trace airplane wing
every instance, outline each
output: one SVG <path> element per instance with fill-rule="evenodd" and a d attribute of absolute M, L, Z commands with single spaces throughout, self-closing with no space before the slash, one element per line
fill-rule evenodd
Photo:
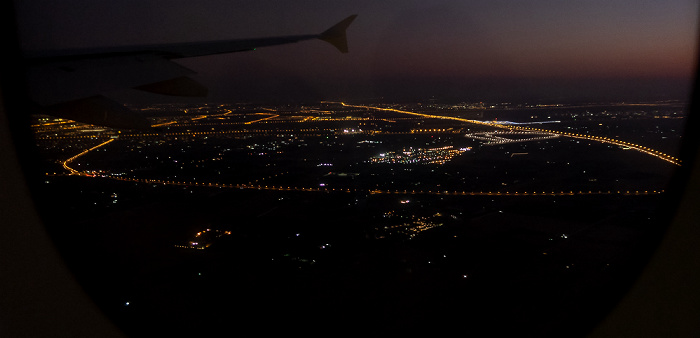
<path fill-rule="evenodd" d="M 286 44 L 315 39 L 326 41 L 343 53 L 348 53 L 346 30 L 357 15 L 351 15 L 320 34 L 298 35 L 252 39 L 121 47 L 85 50 L 74 50 L 28 55 L 27 83 L 31 99 L 37 106 L 38 112 L 87 123 L 116 128 L 133 129 L 141 129 L 150 128 L 150 124 L 146 118 L 137 113 L 130 111 L 121 104 L 105 97 L 100 94 L 110 90 L 129 88 L 166 95 L 185 96 L 206 96 L 207 88 L 188 77 L 193 71 L 171 61 L 175 59 L 252 50 L 262 47 Z"/>

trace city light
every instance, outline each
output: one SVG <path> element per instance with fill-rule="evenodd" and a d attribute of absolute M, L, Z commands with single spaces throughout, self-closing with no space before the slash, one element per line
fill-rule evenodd
<path fill-rule="evenodd" d="M 464 189 L 390 189 L 378 187 L 355 187 L 339 186 L 325 181 L 307 185 L 276 183 L 285 172 L 239 182 L 231 182 L 152 178 L 142 178 L 121 172 L 111 172 L 107 170 L 79 170 L 79 159 L 90 152 L 101 149 L 115 141 L 157 142 L 161 144 L 170 139 L 178 140 L 178 137 L 199 137 L 204 140 L 208 137 L 229 135 L 244 138 L 258 136 L 283 137 L 293 141 L 306 137 L 351 137 L 356 133 L 370 136 L 460 134 L 489 146 L 547 140 L 562 137 L 586 140 L 632 149 L 680 166 L 679 159 L 648 147 L 606 137 L 544 129 L 524 127 L 520 125 L 508 124 L 413 112 L 400 109 L 338 103 L 343 109 L 354 108 L 364 115 L 368 111 L 389 112 L 407 115 L 406 122 L 422 123 L 427 120 L 448 120 L 496 128 L 492 131 L 463 132 L 467 128 L 461 127 L 412 128 L 408 130 L 384 130 L 380 128 L 367 129 L 343 127 L 283 128 L 228 129 L 204 130 L 198 129 L 179 131 L 185 128 L 182 120 L 165 122 L 174 131 L 156 132 L 119 132 L 92 129 L 88 126 L 80 130 L 92 130 L 88 135 L 69 131 L 75 130 L 76 125 L 65 121 L 39 123 L 34 128 L 56 128 L 64 133 L 53 132 L 49 129 L 42 129 L 42 134 L 37 136 L 37 141 L 105 140 L 98 144 L 60 162 L 68 174 L 156 185 L 168 185 L 196 187 L 332 193 L 403 194 L 418 194 L 456 196 L 562 196 L 585 195 L 641 195 L 662 193 L 663 189 L 600 190 L 562 189 L 546 191 L 510 189 L 506 190 L 490 189 L 471 191 Z M 397 151 L 385 151 L 370 157 L 365 163 L 371 164 L 432 165 L 443 165 L 472 148 L 439 145 L 434 147 L 407 147 Z M 331 123 L 353 121 L 358 122 L 381 121 L 387 119 L 371 116 L 357 117 L 341 110 L 335 117 L 330 110 L 302 110 L 311 113 L 332 114 L 327 116 L 302 116 L 299 111 L 291 111 L 287 114 L 270 108 L 270 112 L 248 114 L 265 116 L 259 119 L 235 123 L 239 126 L 268 123 Z M 218 123 L 229 123 L 227 119 L 236 116 L 233 109 L 225 109 L 223 113 L 212 113 L 198 114 L 188 120 L 194 126 L 201 125 L 214 126 Z M 257 143 L 245 145 L 257 156 L 270 156 L 284 152 L 282 146 L 290 146 L 288 141 Z M 375 139 L 363 139 L 355 144 L 372 146 L 383 142 Z M 336 164 L 326 161 L 317 161 L 315 167 L 330 167 Z M 528 152 L 512 152 L 509 157 L 526 154 Z M 223 122 L 211 123 L 211 118 L 222 119 Z M 392 124 L 402 118 L 391 117 Z M 220 156 L 211 160 L 222 160 Z"/>
<path fill-rule="evenodd" d="M 470 119 L 410 112 L 391 108 L 383 108 L 371 106 L 353 105 L 346 104 L 342 102 L 336 102 L 343 106 L 369 109 L 399 113 L 423 117 L 426 118 L 452 120 L 493 127 L 501 129 L 529 131 L 574 138 L 583 139 L 629 147 L 629 148 L 658 158 L 676 165 L 680 166 L 680 159 L 640 145 L 605 137 L 594 136 L 592 135 L 580 134 L 535 128 L 507 125 L 503 125 L 493 122 L 487 122 Z"/>

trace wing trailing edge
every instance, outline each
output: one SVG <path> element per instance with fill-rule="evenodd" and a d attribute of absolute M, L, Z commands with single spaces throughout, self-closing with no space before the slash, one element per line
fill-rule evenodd
<path fill-rule="evenodd" d="M 342 53 L 348 53 L 348 47 L 347 42 L 346 31 L 349 26 L 354 20 L 358 15 L 351 15 L 325 31 L 321 33 L 317 38 L 329 43 L 338 49 Z"/>
<path fill-rule="evenodd" d="M 351 15 L 319 34 L 285 36 L 251 39 L 153 45 L 114 47 L 110 48 L 56 51 L 48 53 L 29 53 L 26 60 L 29 67 L 26 77 L 30 98 L 39 108 L 40 112 L 91 124 L 126 129 L 143 129 L 151 127 L 147 119 L 135 112 L 130 111 L 122 105 L 103 96 L 106 92 L 117 89 L 131 88 L 143 91 L 166 95 L 202 97 L 207 95 L 207 88 L 186 76 L 195 72 L 171 61 L 175 59 L 252 50 L 256 48 L 294 43 L 307 40 L 319 39 L 332 45 L 342 53 L 348 53 L 346 30 L 358 15 Z"/>

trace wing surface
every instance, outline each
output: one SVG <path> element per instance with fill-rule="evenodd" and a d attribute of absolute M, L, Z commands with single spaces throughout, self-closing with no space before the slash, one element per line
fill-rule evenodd
<path fill-rule="evenodd" d="M 125 113 L 124 106 L 101 95 L 111 90 L 131 88 L 160 94 L 182 96 L 206 96 L 207 88 L 188 77 L 195 72 L 170 60 L 176 59 L 253 50 L 257 48 L 294 43 L 307 40 L 318 39 L 328 42 L 343 53 L 348 53 L 346 34 L 346 30 L 357 15 L 351 15 L 320 34 L 299 35 L 250 39 L 120 47 L 96 49 L 68 50 L 42 54 L 36 53 L 28 56 L 27 82 L 31 99 L 41 108 L 41 112 L 88 123 L 117 128 L 142 128 L 148 125 L 146 119 L 133 114 L 120 118 Z M 99 107 L 97 115 L 92 119 L 89 107 Z M 73 109 L 81 113 L 70 113 Z M 124 109 L 113 109 L 120 106 Z M 109 121 L 120 121 L 115 124 Z M 104 119 L 108 115 L 113 118 Z"/>

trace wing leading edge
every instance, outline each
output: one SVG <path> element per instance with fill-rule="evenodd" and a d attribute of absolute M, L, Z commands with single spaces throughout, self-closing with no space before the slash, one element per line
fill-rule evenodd
<path fill-rule="evenodd" d="M 149 124 L 146 118 L 128 111 L 124 106 L 100 95 L 109 90 L 131 88 L 160 94 L 180 96 L 206 96 L 207 88 L 188 77 L 193 71 L 171 61 L 175 59 L 245 51 L 263 47 L 294 43 L 307 40 L 318 39 L 329 43 L 342 53 L 348 53 L 346 30 L 357 15 L 351 15 L 320 34 L 300 35 L 250 39 L 108 48 L 104 49 L 63 51 L 47 55 L 36 54 L 28 58 L 27 82 L 30 96 L 39 107 L 39 112 L 87 123 L 110 127 L 129 129 L 139 129 L 148 128 Z M 98 107 L 93 115 L 91 112 L 94 107 Z"/>

